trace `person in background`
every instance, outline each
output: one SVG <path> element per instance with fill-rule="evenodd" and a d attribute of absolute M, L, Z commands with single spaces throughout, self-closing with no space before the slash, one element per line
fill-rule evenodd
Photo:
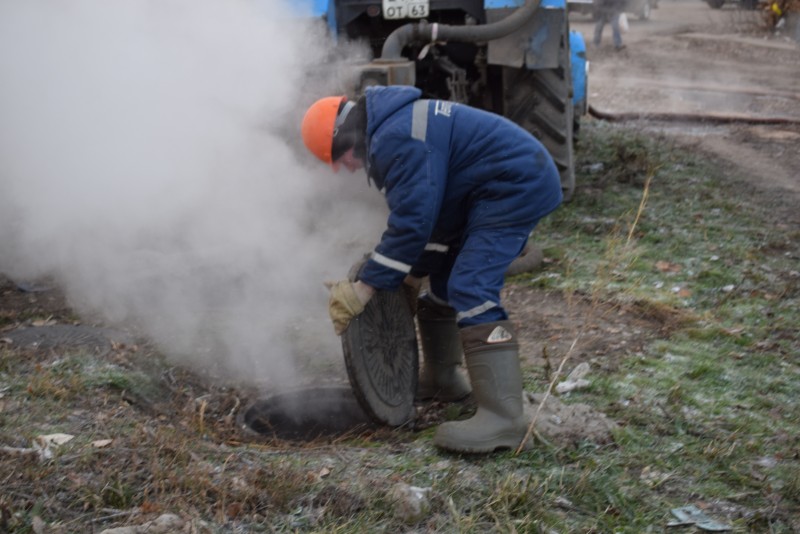
<path fill-rule="evenodd" d="M 516 335 L 499 298 L 507 267 L 520 254 L 537 222 L 559 206 L 562 200 L 559 172 L 544 146 L 527 131 L 499 115 L 450 101 L 421 99 L 421 90 L 407 86 L 372 86 L 355 102 L 342 96 L 324 97 L 308 108 L 300 128 L 305 145 L 318 158 L 336 171 L 343 167 L 353 172 L 365 169 L 369 180 L 384 194 L 390 211 L 382 238 L 360 270 L 355 282 L 345 280 L 330 285 L 329 311 L 336 333 L 342 335 L 353 317 L 361 313 L 376 290 L 394 291 L 404 287 L 418 304 L 417 317 L 424 357 L 417 398 L 461 399 L 472 392 L 478 407 L 475 416 L 465 421 L 446 422 L 436 429 L 434 443 L 445 450 L 478 453 L 519 446 L 527 433 L 529 421 L 523 416 L 522 380 Z M 429 277 L 429 290 L 416 300 L 423 277 Z M 459 372 L 463 352 L 470 383 Z"/>
<path fill-rule="evenodd" d="M 610 24 L 612 31 L 612 37 L 614 46 L 616 50 L 623 50 L 625 46 L 622 41 L 620 25 L 620 18 L 624 10 L 625 0 L 595 0 L 595 14 L 596 20 L 593 43 L 600 47 L 603 30 L 606 23 Z"/>

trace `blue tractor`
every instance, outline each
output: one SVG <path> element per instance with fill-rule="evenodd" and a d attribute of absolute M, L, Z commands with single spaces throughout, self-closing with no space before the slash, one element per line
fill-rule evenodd
<path fill-rule="evenodd" d="M 587 66 L 584 41 L 580 33 L 570 32 L 566 0 L 309 0 L 314 15 L 323 19 L 335 43 L 361 41 L 371 49 L 373 60 L 357 67 L 351 96 L 357 95 L 363 87 L 374 84 L 388 85 L 399 84 L 418 86 L 427 98 L 445 99 L 486 109 L 511 119 L 535 135 L 547 147 L 560 170 L 565 199 L 571 198 L 575 188 L 573 146 L 581 117 L 586 111 Z"/>

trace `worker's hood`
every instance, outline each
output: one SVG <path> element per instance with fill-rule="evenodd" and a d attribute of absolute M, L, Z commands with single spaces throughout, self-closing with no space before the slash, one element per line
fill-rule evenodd
<path fill-rule="evenodd" d="M 371 86 L 366 89 L 364 95 L 366 99 L 367 111 L 367 135 L 368 139 L 372 137 L 374 133 L 386 119 L 403 107 L 419 99 L 422 94 L 421 90 L 410 86 L 392 86 L 388 87 L 380 86 Z"/>

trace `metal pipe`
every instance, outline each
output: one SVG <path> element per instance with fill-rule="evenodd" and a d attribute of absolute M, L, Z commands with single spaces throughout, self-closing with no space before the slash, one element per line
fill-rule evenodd
<path fill-rule="evenodd" d="M 485 42 L 500 38 L 515 32 L 526 24 L 533 16 L 540 4 L 541 0 L 526 0 L 525 4 L 510 15 L 500 21 L 491 24 L 468 26 L 458 26 L 431 24 L 425 21 L 403 25 L 389 35 L 383 45 L 380 59 L 396 60 L 402 58 L 402 50 L 407 45 L 416 42 L 429 43 L 434 41 Z"/>

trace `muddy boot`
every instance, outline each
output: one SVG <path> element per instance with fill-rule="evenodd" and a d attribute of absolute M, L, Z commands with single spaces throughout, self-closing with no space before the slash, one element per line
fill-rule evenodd
<path fill-rule="evenodd" d="M 422 297 L 418 302 L 417 317 L 424 359 L 422 365 L 415 400 L 429 400 L 433 399 L 446 402 L 458 401 L 468 396 L 471 390 L 469 383 L 460 368 L 462 361 L 462 346 L 455 311 L 450 307 L 437 304 Z"/>
<path fill-rule="evenodd" d="M 474 416 L 467 420 L 444 423 L 438 427 L 433 441 L 438 447 L 455 452 L 484 453 L 500 448 L 516 449 L 526 434 L 529 420 L 524 416 L 523 405 L 522 379 L 518 353 L 518 346 L 509 320 L 467 327 L 461 330 L 467 366 L 473 389 L 473 396 L 478 407 Z M 532 445 L 529 440 L 525 447 Z"/>

